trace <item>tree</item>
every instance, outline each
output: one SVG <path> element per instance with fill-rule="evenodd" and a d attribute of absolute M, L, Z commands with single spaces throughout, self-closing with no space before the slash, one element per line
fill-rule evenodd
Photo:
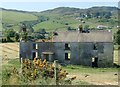
<path fill-rule="evenodd" d="M 87 18 L 91 18 L 91 15 L 89 10 L 86 12 Z"/>
<path fill-rule="evenodd" d="M 28 33 L 27 32 L 23 32 L 22 34 L 21 32 L 21 36 L 22 40 L 27 41 L 28 40 L 27 35 L 28 37 Z"/>
<path fill-rule="evenodd" d="M 12 29 L 7 29 L 4 31 L 4 35 L 7 37 L 14 37 L 16 32 Z"/>
<path fill-rule="evenodd" d="M 119 29 L 115 35 L 115 44 L 120 45 L 120 31 Z"/>
<path fill-rule="evenodd" d="M 15 33 L 17 33 L 12 29 L 7 29 L 3 32 L 4 34 L 4 35 L 6 38 L 6 42 L 13 42 L 13 40 L 11 38 L 15 37 Z"/>
<path fill-rule="evenodd" d="M 16 33 L 15 36 L 15 41 L 19 41 L 19 37 L 20 38 L 18 33 Z"/>
<path fill-rule="evenodd" d="M 29 33 L 33 33 L 34 31 L 34 30 L 31 25 L 28 26 L 29 32 Z"/>

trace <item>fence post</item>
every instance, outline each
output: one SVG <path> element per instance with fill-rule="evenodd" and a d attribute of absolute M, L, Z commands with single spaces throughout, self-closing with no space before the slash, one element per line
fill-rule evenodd
<path fill-rule="evenodd" d="M 58 63 L 57 62 L 59 61 L 55 60 L 54 63 L 54 67 L 55 65 L 54 69 L 54 73 L 55 81 L 55 85 L 58 85 L 58 75 L 57 77 L 58 71 Z"/>
<path fill-rule="evenodd" d="M 22 70 L 23 64 L 22 66 L 23 62 L 23 58 L 21 56 L 20 61 L 21 67 L 20 71 L 22 74 Z"/>

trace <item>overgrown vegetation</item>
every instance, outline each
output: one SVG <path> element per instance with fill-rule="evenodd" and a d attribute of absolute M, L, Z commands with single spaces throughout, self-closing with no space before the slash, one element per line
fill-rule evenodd
<path fill-rule="evenodd" d="M 120 45 L 120 30 L 118 30 L 115 34 L 115 44 Z"/>
<path fill-rule="evenodd" d="M 53 85 L 55 84 L 54 71 L 54 64 L 52 63 L 47 63 L 44 59 L 44 61 L 34 59 L 34 61 L 26 60 L 28 59 L 24 60 L 22 67 L 19 61 L 19 59 L 11 59 L 13 60 L 9 60 L 8 63 L 3 65 L 2 68 L 2 85 Z M 77 79 L 79 78 L 79 74 L 83 75 L 83 77 L 87 79 L 88 78 L 94 76 L 94 74 L 100 76 L 98 75 L 103 75 L 108 73 L 108 74 L 113 72 L 113 75 L 117 73 L 119 68 L 94 68 L 85 66 L 77 65 L 70 65 L 62 67 L 60 65 L 59 67 L 59 71 L 61 71 L 57 73 L 59 73 L 59 78 L 63 77 L 61 78 L 63 79 L 59 79 L 59 85 L 76 85 L 94 85 L 90 83 L 83 80 L 82 79 L 84 78 Z M 71 76 L 66 78 L 67 71 L 69 73 L 68 76 Z M 71 81 L 70 80 L 71 78 L 76 79 Z M 40 61 L 42 62 L 40 65 Z M 105 79 L 104 77 L 103 79 Z M 72 74 L 74 75 L 71 75 Z M 89 77 L 86 77 L 87 76 Z M 52 77 L 54 78 L 51 78 Z M 116 79 L 117 81 L 117 78 Z"/>
<path fill-rule="evenodd" d="M 46 60 L 42 61 L 41 59 L 36 59 L 36 58 L 32 61 L 31 61 L 27 59 L 24 60 L 21 66 L 21 69 L 20 67 L 20 63 L 11 61 L 9 63 L 13 65 L 18 65 L 19 63 L 19 67 L 12 66 L 12 68 L 10 68 L 10 66 L 2 71 L 3 75 L 2 76 L 3 85 L 18 85 L 22 84 L 27 85 L 57 85 L 55 84 L 60 85 L 71 84 L 71 80 L 72 81 L 77 77 L 72 77 L 65 80 L 66 76 L 67 75 L 68 75 L 67 71 L 63 70 L 60 66 L 56 68 L 57 71 L 56 72 L 57 75 L 55 75 L 55 66 L 53 63 L 47 63 Z M 4 66 L 3 66 L 4 68 L 6 67 Z M 58 77 L 55 77 L 56 76 Z"/>

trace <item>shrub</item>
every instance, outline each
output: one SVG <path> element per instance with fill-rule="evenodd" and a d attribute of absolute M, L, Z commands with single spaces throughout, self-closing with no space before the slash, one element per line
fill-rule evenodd
<path fill-rule="evenodd" d="M 40 59 L 33 58 L 35 59 L 32 61 L 28 59 L 24 59 L 21 65 L 22 65 L 20 70 L 19 70 L 15 68 L 14 68 L 11 70 L 7 70 L 5 74 L 3 75 L 4 77 L 4 83 L 9 84 L 11 84 L 11 81 L 14 79 L 17 81 L 14 83 L 18 84 L 35 85 L 53 85 L 57 84 L 60 85 L 65 84 L 69 84 L 77 77 L 73 77 L 66 80 L 67 79 L 65 79 L 68 74 L 66 71 L 61 68 L 61 67 L 60 65 L 57 69 L 56 67 L 56 71 L 57 75 L 56 75 L 55 74 L 55 67 L 54 63 L 49 63 L 45 60 L 43 61 Z M 56 78 L 58 79 L 55 79 L 55 75 L 56 76 L 57 76 Z M 66 82 L 68 81 L 69 83 Z M 9 81 L 10 83 L 8 83 Z"/>

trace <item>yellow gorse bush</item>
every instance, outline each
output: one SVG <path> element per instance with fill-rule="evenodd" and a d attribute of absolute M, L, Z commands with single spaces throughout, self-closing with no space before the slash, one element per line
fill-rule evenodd
<path fill-rule="evenodd" d="M 47 62 L 46 59 L 42 60 L 40 59 L 34 58 L 34 60 L 24 59 L 21 64 L 21 69 L 19 70 L 15 68 L 13 68 L 10 72 L 6 72 L 8 73 L 6 74 L 8 78 L 7 80 L 11 81 L 11 77 L 13 80 L 13 78 L 17 79 L 18 82 L 15 83 L 22 84 L 20 83 L 29 84 L 41 84 L 46 85 L 50 84 L 54 85 L 55 83 L 62 84 L 67 81 L 65 81 L 65 80 L 68 74 L 67 71 L 63 70 L 59 64 L 57 68 L 56 68 L 54 63 Z M 72 77 L 68 79 L 71 81 L 73 80 L 77 77 Z"/>
<path fill-rule="evenodd" d="M 35 58 L 33 59 L 35 60 L 31 61 L 28 59 L 24 59 L 23 62 L 23 66 L 22 70 L 24 74 L 24 75 L 28 77 L 29 76 L 29 78 L 34 79 L 35 79 L 40 76 L 39 75 L 43 76 L 41 77 L 50 78 L 54 78 L 54 67 L 55 67 L 53 63 L 48 63 L 45 58 L 43 61 L 40 59 Z M 65 76 L 69 74 L 64 70 L 61 69 L 63 68 L 58 67 L 57 74 L 58 75 L 57 79 L 60 80 L 62 80 L 67 77 Z M 30 75 L 28 74 L 28 70 L 30 74 L 31 73 Z"/>

